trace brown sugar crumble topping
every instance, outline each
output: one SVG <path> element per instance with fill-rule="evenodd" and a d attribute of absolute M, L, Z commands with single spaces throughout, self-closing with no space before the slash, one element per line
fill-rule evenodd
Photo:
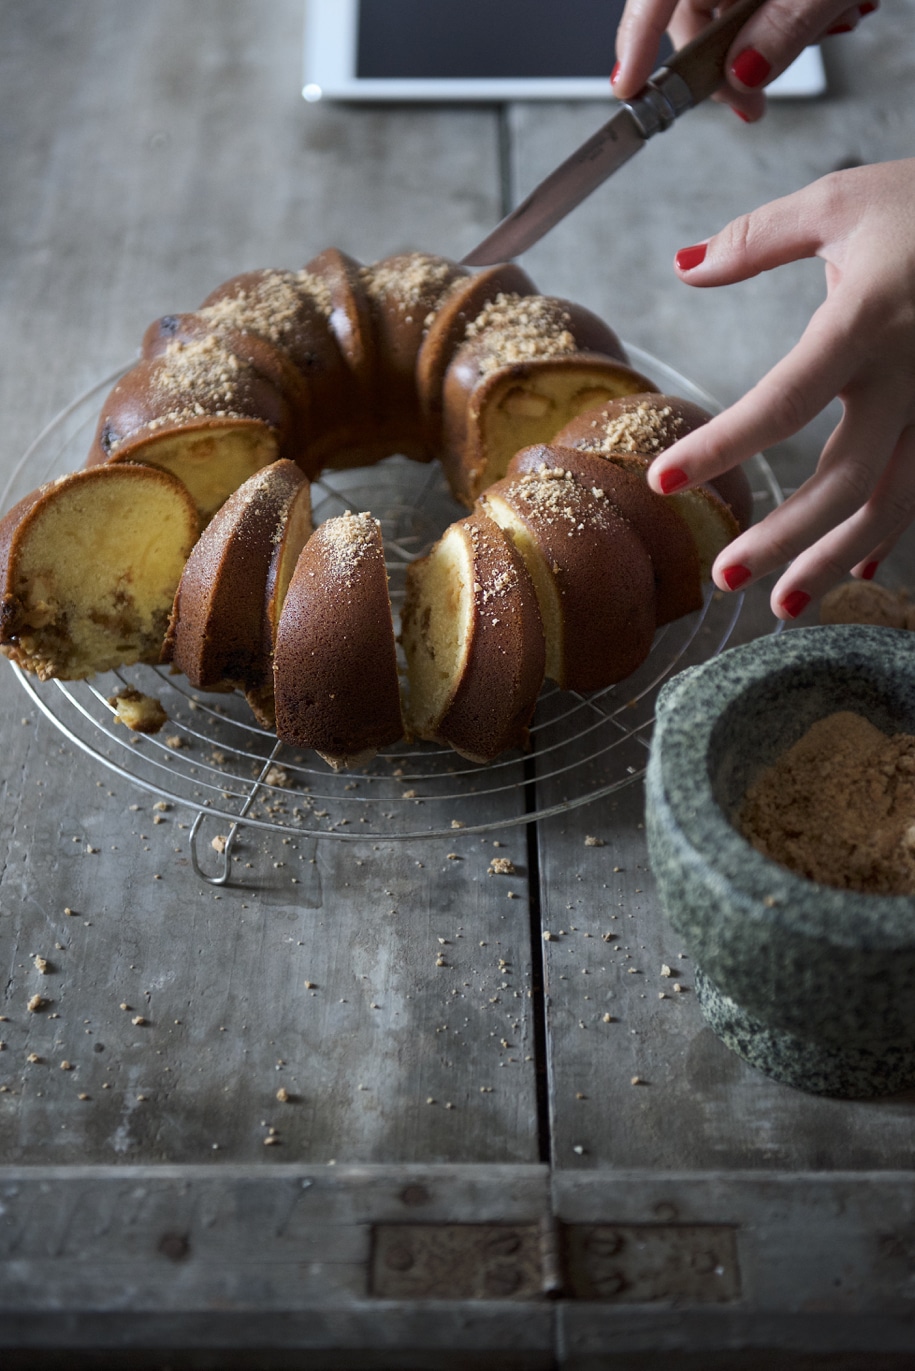
<path fill-rule="evenodd" d="M 905 734 L 888 737 L 861 715 L 842 710 L 816 722 L 797 743 L 776 760 L 750 788 L 739 816 L 739 828 L 758 851 L 802 876 L 836 888 L 883 894 L 915 894 L 915 737 Z"/>

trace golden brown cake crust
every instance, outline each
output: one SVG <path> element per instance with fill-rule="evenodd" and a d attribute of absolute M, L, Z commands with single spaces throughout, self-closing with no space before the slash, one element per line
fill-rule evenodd
<path fill-rule="evenodd" d="M 334 766 L 356 764 L 403 736 L 394 634 L 380 526 L 369 514 L 346 514 L 319 525 L 299 558 L 280 617 L 274 661 L 277 732 L 283 741 L 314 749 Z"/>
<path fill-rule="evenodd" d="M 468 275 L 454 284 L 430 320 L 416 359 L 415 378 L 417 397 L 426 427 L 428 445 L 437 452 L 441 443 L 444 377 L 452 359 L 465 338 L 469 326 L 499 295 L 527 296 L 537 294 L 535 285 L 521 268 L 511 263 L 489 267 L 474 275 Z"/>
<path fill-rule="evenodd" d="M 416 392 L 416 362 L 423 339 L 432 320 L 443 303 L 467 276 L 467 271 L 447 259 L 423 253 L 394 255 L 361 269 L 360 277 L 369 305 L 377 351 L 376 387 L 378 399 L 377 424 L 390 432 L 392 442 L 408 455 L 427 460 L 435 454 L 426 442 L 426 427 Z"/>
<path fill-rule="evenodd" d="M 182 671 L 193 687 L 204 690 L 237 688 L 248 690 L 262 689 L 271 679 L 272 646 L 265 621 L 265 603 L 273 554 L 294 501 L 307 481 L 297 464 L 281 459 L 251 478 L 230 497 L 205 530 L 190 555 L 177 590 L 161 659 Z"/>
<path fill-rule="evenodd" d="M 648 655 L 656 626 L 654 575 L 651 560 L 637 530 L 628 523 L 604 495 L 579 484 L 570 474 L 549 471 L 500 480 L 481 499 L 481 507 L 503 523 L 500 507 L 510 509 L 553 582 L 558 600 L 558 623 L 551 625 L 549 612 L 541 602 L 548 647 L 548 671 L 561 687 L 585 692 L 603 688 L 629 676 Z M 554 635 L 554 653 L 550 654 L 551 631 Z"/>
<path fill-rule="evenodd" d="M 427 618 L 448 608 L 434 605 L 424 590 L 427 570 L 435 556 L 441 556 L 444 540 L 461 540 L 466 554 L 467 584 L 461 588 L 468 602 L 467 622 L 457 659 L 457 673 L 445 689 L 442 706 L 431 716 L 426 702 L 413 698 L 418 683 L 411 677 L 410 723 L 420 737 L 444 743 L 475 762 L 489 762 L 506 749 L 526 746 L 530 723 L 544 678 L 545 650 L 542 623 L 535 590 L 524 562 L 508 535 L 480 511 L 452 526 L 426 558 L 412 564 L 408 571 L 402 636 L 409 664 L 435 632 Z"/>
<path fill-rule="evenodd" d="M 104 406 L 87 464 L 129 460 L 146 440 L 176 431 L 217 430 L 232 426 L 257 425 L 276 433 L 280 448 L 289 425 L 289 404 L 283 395 L 249 363 L 244 362 L 215 335 L 209 334 L 191 344 L 174 343 L 157 357 L 142 360 L 115 385 Z"/>
<path fill-rule="evenodd" d="M 622 396 L 573 419 L 552 438 L 557 445 L 607 454 L 629 452 L 653 458 L 673 445 L 676 441 L 706 424 L 712 416 L 707 410 L 682 398 L 653 392 Z M 712 479 L 709 484 L 731 510 L 740 530 L 747 528 L 752 521 L 752 493 L 743 468 L 737 467 Z"/>
<path fill-rule="evenodd" d="M 581 484 L 589 488 L 601 490 L 627 521 L 636 528 L 651 558 L 655 578 L 656 620 L 658 627 L 700 608 L 703 600 L 699 560 L 692 536 L 673 506 L 663 497 L 654 493 L 641 476 L 607 460 L 600 454 L 548 444 L 525 448 L 512 459 L 507 474 L 510 478 L 546 470 L 568 471 Z"/>

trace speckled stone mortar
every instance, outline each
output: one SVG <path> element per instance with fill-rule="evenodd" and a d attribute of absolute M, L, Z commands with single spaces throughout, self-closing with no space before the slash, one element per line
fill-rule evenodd
<path fill-rule="evenodd" d="M 839 891 L 802 878 L 757 852 L 732 824 L 746 791 L 760 772 L 797 741 L 816 720 L 838 710 L 858 711 L 885 732 L 915 732 L 915 633 L 864 626 L 833 626 L 797 630 L 755 641 L 681 673 L 662 690 L 647 774 L 647 830 L 650 856 L 664 910 L 698 966 L 697 991 L 707 1021 L 731 1048 L 768 1075 L 811 1092 L 856 1097 L 892 1092 L 915 1080 L 915 898 Z"/>

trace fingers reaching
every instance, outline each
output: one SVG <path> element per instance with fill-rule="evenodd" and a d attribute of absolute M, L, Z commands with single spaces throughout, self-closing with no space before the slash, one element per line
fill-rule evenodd
<path fill-rule="evenodd" d="M 654 461 L 649 471 L 649 484 L 661 494 L 709 479 L 758 453 L 794 435 L 820 413 L 844 389 L 854 371 L 858 353 L 853 329 L 849 330 L 843 317 L 839 333 L 833 332 L 831 320 L 834 312 L 826 301 L 795 348 L 737 403 L 675 444 Z"/>
<path fill-rule="evenodd" d="M 915 191 L 915 159 L 833 173 L 804 190 L 743 216 L 704 242 L 696 243 L 678 253 L 677 268 L 682 281 L 706 287 L 744 280 L 782 264 L 816 254 L 826 263 L 827 296 L 795 346 L 737 403 L 666 450 L 650 466 L 649 484 L 663 494 L 707 481 L 761 451 L 795 435 L 837 398 L 843 405 L 842 417 L 824 448 L 815 473 L 781 506 L 737 538 L 717 560 L 712 577 L 721 589 L 735 590 L 786 566 L 772 594 L 773 611 L 781 618 L 795 618 L 808 604 L 849 573 L 868 579 L 915 518 L 915 393 L 911 384 L 915 353 L 915 234 L 910 209 Z"/>
<path fill-rule="evenodd" d="M 851 572 L 863 579 L 871 579 L 881 562 L 892 549 L 915 515 L 915 435 L 910 427 L 901 437 L 890 461 L 867 502 L 851 517 L 831 530 L 797 557 L 773 588 L 770 605 L 778 618 L 794 619 L 811 600 L 816 600 Z"/>

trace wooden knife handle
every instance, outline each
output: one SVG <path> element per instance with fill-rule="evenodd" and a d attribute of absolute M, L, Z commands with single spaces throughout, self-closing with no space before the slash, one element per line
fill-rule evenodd
<path fill-rule="evenodd" d="M 697 37 L 673 55 L 665 64 L 666 68 L 680 77 L 688 85 L 694 106 L 709 97 L 723 84 L 725 58 L 735 37 L 746 21 L 765 0 L 737 0 L 732 6 Z"/>

